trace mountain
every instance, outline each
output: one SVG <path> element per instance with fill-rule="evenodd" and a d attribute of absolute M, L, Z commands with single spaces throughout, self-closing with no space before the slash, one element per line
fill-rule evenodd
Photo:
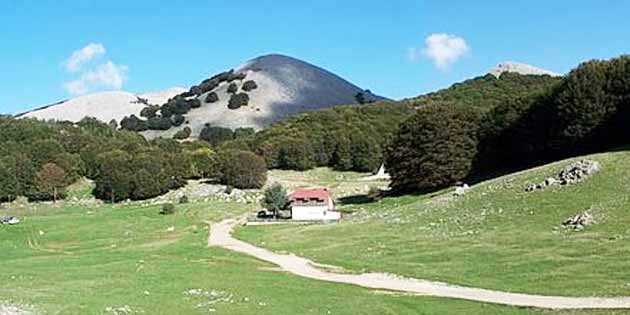
<path fill-rule="evenodd" d="M 358 87 L 331 72 L 295 58 L 275 54 L 271 54 L 252 59 L 236 69 L 216 75 L 191 88 L 189 92 L 182 95 L 189 103 L 195 99 L 199 101 L 198 106 L 189 106 L 179 102 L 183 109 L 180 114 L 184 116 L 187 123 L 167 130 L 147 130 L 142 133 L 150 139 L 158 136 L 171 137 L 178 131 L 186 127 L 192 128 L 192 136 L 197 136 L 206 124 L 230 128 L 249 127 L 259 130 L 279 120 L 300 113 L 340 105 L 358 103 L 357 95 L 361 95 L 364 101 L 369 102 L 384 99 Z M 229 100 L 237 98 L 236 94 L 247 100 L 244 104 L 235 105 Z M 166 115 L 162 107 L 161 116 Z"/>
<path fill-rule="evenodd" d="M 499 64 L 497 66 L 490 70 L 489 74 L 491 74 L 498 78 L 504 73 L 517 73 L 523 75 L 547 75 L 557 77 L 562 75 L 548 70 L 547 70 L 526 64 L 511 61 L 507 61 Z"/>
<path fill-rule="evenodd" d="M 165 90 L 137 95 L 129 92 L 119 91 L 100 92 L 81 96 L 53 104 L 41 107 L 25 113 L 17 115 L 17 117 L 30 118 L 35 118 L 49 120 L 64 120 L 76 122 L 86 117 L 93 117 L 105 122 L 108 122 L 114 119 L 119 122 L 126 116 L 134 114 L 139 115 L 140 111 L 149 104 L 162 104 L 174 96 L 186 91 L 184 88 L 174 87 Z"/>

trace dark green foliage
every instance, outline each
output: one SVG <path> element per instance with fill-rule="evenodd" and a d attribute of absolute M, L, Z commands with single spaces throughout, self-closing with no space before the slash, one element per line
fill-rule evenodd
<path fill-rule="evenodd" d="M 252 128 L 236 128 L 234 131 L 234 138 L 237 139 L 244 139 L 253 137 L 255 134 L 255 130 Z"/>
<path fill-rule="evenodd" d="M 185 117 L 179 114 L 175 114 L 177 115 L 172 116 L 171 123 L 172 121 L 172 126 L 173 126 L 177 127 L 182 125 L 186 120 Z"/>
<path fill-rule="evenodd" d="M 179 140 L 183 140 L 189 138 L 192 132 L 191 128 L 190 127 L 186 127 L 176 132 L 173 138 Z"/>
<path fill-rule="evenodd" d="M 184 195 L 179 198 L 179 204 L 185 204 L 189 203 L 189 199 L 188 196 Z"/>
<path fill-rule="evenodd" d="M 208 103 L 214 103 L 219 101 L 219 98 L 216 92 L 212 92 L 207 94 L 205 102 Z"/>
<path fill-rule="evenodd" d="M 245 79 L 246 77 L 246 73 L 242 72 L 240 73 L 236 73 L 232 72 L 232 74 L 231 72 L 226 80 L 227 82 L 231 82 L 237 80 L 241 80 L 241 81 Z"/>
<path fill-rule="evenodd" d="M 237 109 L 241 107 L 242 106 L 247 106 L 249 102 L 249 98 L 248 94 L 244 93 L 238 93 L 236 94 L 232 94 L 232 96 L 231 96 L 228 104 L 228 108 L 233 109 Z"/>
<path fill-rule="evenodd" d="M 210 178 L 216 176 L 219 172 L 219 163 L 217 155 L 215 152 L 208 148 L 200 148 L 190 151 L 185 151 L 188 158 L 190 164 L 189 177 L 192 178 Z"/>
<path fill-rule="evenodd" d="M 201 106 L 201 101 L 199 99 L 195 98 L 192 99 L 187 102 L 189 103 L 191 108 L 200 108 Z"/>
<path fill-rule="evenodd" d="M 176 210 L 175 205 L 174 205 L 171 203 L 166 203 L 162 205 L 159 213 L 162 215 L 170 215 L 174 214 Z"/>
<path fill-rule="evenodd" d="M 227 151 L 222 154 L 220 158 L 221 182 L 226 185 L 236 187 L 234 188 L 246 189 L 261 188 L 265 184 L 267 177 L 267 168 L 263 158 L 249 151 Z"/>
<path fill-rule="evenodd" d="M 443 105 L 435 104 L 418 110 L 414 116 L 403 123 L 387 150 L 385 156 L 386 167 L 392 178 L 391 186 L 396 191 L 430 191 L 450 185 L 465 178 L 470 175 L 477 152 L 479 125 L 479 114 L 470 109 L 449 105 Z"/>
<path fill-rule="evenodd" d="M 147 125 L 148 129 L 153 130 L 169 130 L 172 125 L 172 121 L 170 117 L 156 117 L 152 118 L 147 121 Z"/>
<path fill-rule="evenodd" d="M 157 112 L 160 110 L 160 106 L 155 105 L 151 105 L 142 109 L 140 113 L 140 116 L 149 119 L 157 116 Z"/>
<path fill-rule="evenodd" d="M 248 92 L 258 88 L 258 87 L 255 81 L 251 80 L 247 80 L 249 81 L 245 81 L 242 86 L 242 90 Z"/>
<path fill-rule="evenodd" d="M 221 143 L 234 139 L 234 133 L 231 129 L 222 127 L 218 127 L 207 125 L 202 129 L 198 139 L 206 141 L 213 146 L 217 146 Z"/>
<path fill-rule="evenodd" d="M 161 111 L 162 117 L 168 118 L 176 114 L 183 115 L 189 112 L 193 108 L 192 103 L 197 103 L 192 100 L 187 100 L 181 97 L 175 97 L 169 101 L 161 107 Z"/>
<path fill-rule="evenodd" d="M 342 106 L 306 113 L 275 124 L 268 128 L 256 134 L 250 142 L 254 151 L 265 157 L 269 168 L 292 168 L 301 169 L 317 166 L 330 166 L 340 170 L 367 170 L 382 162 L 381 158 L 384 146 L 397 129 L 399 124 L 414 113 L 414 109 L 410 105 L 393 103 L 377 103 L 367 106 Z M 352 143 L 355 139 L 358 143 L 353 147 Z M 355 135 L 353 140 L 350 135 Z"/>
<path fill-rule="evenodd" d="M 238 90 L 238 85 L 235 83 L 230 83 L 227 89 L 228 94 L 229 93 L 236 93 Z"/>
<path fill-rule="evenodd" d="M 125 130 L 133 131 L 138 132 L 144 131 L 148 129 L 147 122 L 143 120 L 140 119 L 134 115 L 132 115 L 128 117 L 124 117 L 121 122 L 121 128 Z"/>
<path fill-rule="evenodd" d="M 435 103 L 440 104 L 455 104 L 464 106 L 480 108 L 485 110 L 489 110 L 502 103 L 512 98 L 522 96 L 526 96 L 530 94 L 543 91 L 560 82 L 560 78 L 543 75 L 524 75 L 506 72 L 498 78 L 490 74 L 461 82 L 457 83 L 446 89 L 420 96 L 406 101 L 416 106 L 430 105 Z"/>
<path fill-rule="evenodd" d="M 264 191 L 264 196 L 261 205 L 269 211 L 272 211 L 277 218 L 279 211 L 288 209 L 290 203 L 286 189 L 280 184 L 276 183 Z"/>
<path fill-rule="evenodd" d="M 362 92 L 358 92 L 355 96 L 355 100 L 356 100 L 358 104 L 365 104 L 366 102 L 366 100 L 364 94 Z"/>

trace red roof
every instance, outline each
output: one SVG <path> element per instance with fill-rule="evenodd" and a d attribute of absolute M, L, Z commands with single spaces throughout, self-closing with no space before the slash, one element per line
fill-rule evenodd
<path fill-rule="evenodd" d="M 329 191 L 325 188 L 317 188 L 315 189 L 299 189 L 293 192 L 290 197 L 291 201 L 300 200 L 309 200 L 316 199 L 321 201 L 325 201 L 331 198 Z"/>

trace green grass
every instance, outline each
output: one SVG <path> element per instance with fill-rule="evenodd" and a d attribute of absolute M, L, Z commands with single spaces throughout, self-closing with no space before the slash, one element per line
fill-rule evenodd
<path fill-rule="evenodd" d="M 489 181 L 476 186 L 465 196 L 456 198 L 445 192 L 434 196 L 407 196 L 385 199 L 375 203 L 342 206 L 345 211 L 353 212 L 352 216 L 334 225 L 245 227 L 237 231 L 237 237 L 282 252 L 290 252 L 308 257 L 320 263 L 337 265 L 356 272 L 375 271 L 478 287 L 516 292 L 576 296 L 630 296 L 630 152 L 615 152 L 590 156 L 602 164 L 602 171 L 583 183 L 572 186 L 528 193 L 524 191 L 527 183 L 539 182 L 561 170 L 569 161 L 564 161 L 533 170 Z M 565 218 L 590 208 L 598 223 L 579 232 L 563 228 L 560 224 Z"/>
<path fill-rule="evenodd" d="M 207 233 L 206 220 L 217 220 L 238 215 L 251 209 L 252 205 L 216 202 L 194 202 L 184 205 L 178 205 L 176 214 L 171 216 L 158 215 L 159 205 L 136 203 L 122 205 L 30 204 L 3 210 L 9 214 L 18 215 L 24 220 L 20 225 L 0 228 L 0 304 L 32 305 L 39 314 L 116 314 L 112 309 L 126 309 L 119 314 L 458 314 L 575 314 L 510 307 L 428 297 L 384 294 L 357 287 L 309 280 L 274 270 L 272 265 L 238 254 L 221 249 L 206 249 Z M 200 295 L 186 294 L 190 289 L 199 289 Z M 176 228 L 171 232 L 167 231 L 171 226 Z"/>
<path fill-rule="evenodd" d="M 208 202 L 193 201 L 189 204 L 177 205 L 176 215 L 164 216 L 158 214 L 161 205 L 138 202 L 113 206 L 99 203 L 14 204 L 2 210 L 3 214 L 16 215 L 23 219 L 22 224 L 10 227 L 0 226 L 0 304 L 32 305 L 41 314 L 414 314 L 537 314 L 548 315 L 581 314 L 628 314 L 624 311 L 561 311 L 520 308 L 440 298 L 387 294 L 352 286 L 305 279 L 275 270 L 273 265 L 222 249 L 206 248 L 207 232 L 206 221 L 215 221 L 236 216 L 255 209 L 256 205 L 212 201 Z M 364 240 L 376 240 L 369 230 L 353 230 L 346 240 L 339 243 L 342 250 L 352 242 L 359 245 Z M 358 213 L 352 222 L 362 229 L 370 226 L 377 227 L 370 216 L 376 212 L 367 209 Z M 409 197 L 382 201 L 393 209 L 394 204 L 411 209 L 418 199 Z M 324 181 L 335 173 L 322 169 L 308 181 L 315 184 Z M 259 237 L 283 235 L 280 229 L 269 235 L 271 230 L 246 230 L 241 231 Z M 366 255 L 358 255 L 356 265 L 360 269 Z M 304 230 L 309 234 L 325 227 L 313 226 Z M 352 248 L 352 253 L 336 253 L 335 257 L 347 257 L 358 250 Z M 328 229 L 348 229 L 349 222 Z M 199 295 L 186 294 L 192 289 L 198 289 Z M 392 258 L 374 257 L 391 263 Z M 315 233 L 313 243 L 323 236 Z M 312 252 L 320 252 L 321 244 Z M 119 307 L 127 311 L 115 312 Z"/>

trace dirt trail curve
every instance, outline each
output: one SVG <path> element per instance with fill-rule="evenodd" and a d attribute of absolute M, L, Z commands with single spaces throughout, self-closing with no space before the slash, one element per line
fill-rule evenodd
<path fill-rule="evenodd" d="M 236 220 L 227 220 L 211 225 L 208 246 L 219 247 L 256 257 L 261 260 L 276 264 L 284 270 L 299 276 L 325 281 L 350 284 L 372 289 L 388 290 L 440 297 L 452 298 L 515 306 L 557 309 L 623 309 L 630 308 L 630 297 L 599 298 L 595 297 L 568 297 L 535 295 L 512 293 L 451 285 L 444 283 L 398 277 L 394 275 L 378 273 L 358 274 L 340 274 L 322 270 L 315 267 L 317 264 L 307 259 L 292 255 L 277 254 L 267 250 L 233 238 L 231 234 L 233 227 L 240 222 Z"/>

